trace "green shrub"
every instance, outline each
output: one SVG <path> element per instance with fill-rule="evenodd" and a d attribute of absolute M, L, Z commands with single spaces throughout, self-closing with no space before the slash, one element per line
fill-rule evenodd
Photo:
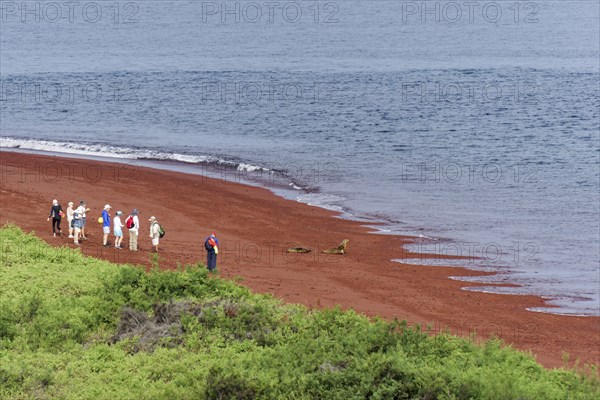
<path fill-rule="evenodd" d="M 352 311 L 343 311 L 338 308 L 310 311 L 298 305 L 284 305 L 270 296 L 254 294 L 233 282 L 210 276 L 202 264 L 184 267 L 176 271 L 149 271 L 131 265 L 118 265 L 84 256 L 77 250 L 50 247 L 12 225 L 0 229 L 0 399 L 274 399 L 598 399 L 600 394 L 597 370 L 591 369 L 588 375 L 564 369 L 545 370 L 529 355 L 505 346 L 497 339 L 478 345 L 469 340 L 445 334 L 432 336 L 401 321 L 371 320 Z"/>

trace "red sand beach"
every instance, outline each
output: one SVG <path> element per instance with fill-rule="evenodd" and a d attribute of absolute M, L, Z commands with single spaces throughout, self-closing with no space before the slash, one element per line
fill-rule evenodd
<path fill-rule="evenodd" d="M 150 265 L 149 216 L 155 215 L 168 232 L 161 242 L 160 266 L 173 269 L 178 263 L 193 263 L 204 260 L 203 240 L 212 230 L 216 231 L 221 243 L 218 266 L 221 275 L 229 278 L 244 277 L 241 283 L 258 292 L 270 293 L 286 301 L 316 307 L 339 305 L 372 316 L 405 319 L 412 324 L 431 325 L 436 332 L 447 326 L 452 333 L 482 337 L 496 335 L 519 349 L 529 350 L 547 367 L 562 366 L 564 352 L 584 363 L 600 364 L 600 317 L 563 316 L 530 312 L 525 308 L 544 306 L 543 299 L 533 296 L 500 295 L 465 291 L 461 287 L 476 285 L 452 280 L 448 276 L 477 274 L 461 268 L 419 266 L 392 262 L 391 259 L 416 257 L 401 248 L 411 238 L 368 234 L 369 229 L 357 222 L 335 218 L 335 213 L 278 197 L 268 190 L 206 177 L 113 163 L 1 151 L 0 156 L 1 176 L 0 199 L 0 223 L 15 223 L 27 231 L 32 231 L 52 245 L 74 247 L 70 238 L 52 238 L 50 223 L 46 221 L 52 199 L 57 198 L 65 210 L 69 201 L 86 200 L 91 210 L 88 214 L 88 241 L 81 245 L 83 253 L 114 261 Z M 126 215 L 135 207 L 141 211 L 140 252 L 101 247 L 102 228 L 95 222 L 107 202 Z M 338 245 L 344 239 L 350 239 L 347 255 L 324 255 L 320 250 Z M 309 247 L 316 251 L 306 254 L 287 254 L 285 249 L 296 246 Z M 66 219 L 62 227 L 66 233 Z"/>

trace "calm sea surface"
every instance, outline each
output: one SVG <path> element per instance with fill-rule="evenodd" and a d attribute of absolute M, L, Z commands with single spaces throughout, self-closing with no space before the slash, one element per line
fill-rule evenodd
<path fill-rule="evenodd" d="M 600 316 L 600 145 L 600 44 L 599 5 L 597 1 L 471 2 L 341 1 L 218 2 L 173 1 L 19 2 L 0 1 L 1 146 L 126 158 L 176 161 L 187 167 L 207 168 L 224 179 L 262 184 L 299 201 L 343 211 L 347 217 L 385 222 L 381 232 L 407 234 L 422 237 L 411 249 L 434 254 L 429 263 L 449 265 L 443 254 L 468 256 L 457 265 L 499 272 L 494 277 L 478 278 L 479 290 L 504 293 L 536 293 L 561 307 L 550 312 Z M 519 283 L 519 288 L 496 288 L 495 282 Z"/>

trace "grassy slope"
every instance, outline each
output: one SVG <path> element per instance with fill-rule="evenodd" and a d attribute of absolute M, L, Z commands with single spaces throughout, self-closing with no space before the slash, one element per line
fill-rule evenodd
<path fill-rule="evenodd" d="M 480 347 L 467 340 L 445 335 L 431 337 L 400 322 L 370 321 L 357 313 L 337 310 L 310 311 L 298 306 L 284 305 L 268 296 L 258 295 L 229 281 L 209 277 L 201 265 L 188 267 L 179 272 L 146 272 L 136 267 L 119 265 L 83 256 L 78 251 L 53 248 L 14 227 L 4 227 L 0 232 L 0 399 L 24 398 L 99 399 L 192 399 L 215 398 L 366 399 L 597 399 L 600 394 L 598 378 L 585 378 L 571 371 L 544 369 L 529 356 L 491 341 Z"/>

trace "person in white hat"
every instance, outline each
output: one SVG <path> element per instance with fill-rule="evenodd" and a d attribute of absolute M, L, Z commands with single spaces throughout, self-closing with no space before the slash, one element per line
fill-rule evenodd
<path fill-rule="evenodd" d="M 140 225 L 138 216 L 139 212 L 137 209 L 133 209 L 129 217 L 126 219 L 125 224 L 129 232 L 129 247 L 130 251 L 138 251 L 137 241 L 139 232 Z"/>
<path fill-rule="evenodd" d="M 103 246 L 107 247 L 109 245 L 108 242 L 108 237 L 110 233 L 111 220 L 110 216 L 109 211 L 112 207 L 108 204 L 107 203 L 104 207 L 102 214 L 103 234 Z"/>
<path fill-rule="evenodd" d="M 47 221 L 50 221 L 52 218 L 52 232 L 54 237 L 56 237 L 57 233 L 62 236 L 61 224 L 61 220 L 63 215 L 62 207 L 59 205 L 58 200 L 54 199 L 53 201 Z"/>
<path fill-rule="evenodd" d="M 81 205 L 75 209 L 73 213 L 74 244 L 78 246 L 81 239 L 81 234 L 83 227 L 83 214 L 85 205 Z"/>
<path fill-rule="evenodd" d="M 157 254 L 158 252 L 160 236 L 160 226 L 158 222 L 154 216 L 151 216 L 149 220 L 150 224 L 150 237 L 152 241 L 152 245 L 154 246 L 154 250 Z"/>

